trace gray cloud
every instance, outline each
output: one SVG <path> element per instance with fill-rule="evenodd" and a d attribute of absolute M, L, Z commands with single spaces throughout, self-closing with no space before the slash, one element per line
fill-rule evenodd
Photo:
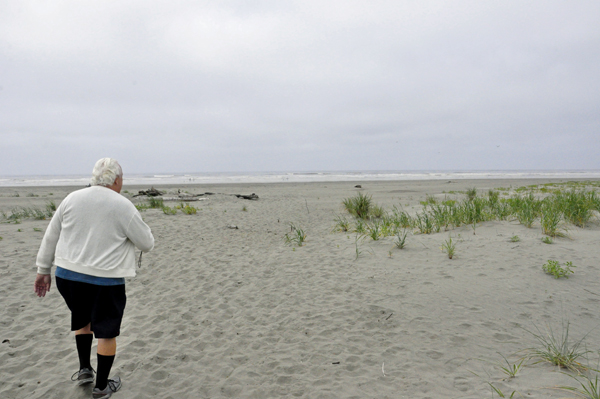
<path fill-rule="evenodd" d="M 0 174 L 87 173 L 96 159 L 108 155 L 119 159 L 129 172 L 421 169 L 599 169 L 600 79 L 597 70 L 600 63 L 600 2 L 482 2 L 478 1 L 440 2 L 342 1 L 172 2 L 150 0 L 114 2 L 51 1 L 0 2 Z"/>

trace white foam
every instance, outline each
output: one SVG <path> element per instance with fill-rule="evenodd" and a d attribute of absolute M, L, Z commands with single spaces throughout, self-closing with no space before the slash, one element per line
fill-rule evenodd
<path fill-rule="evenodd" d="M 353 171 L 331 172 L 326 171 L 312 172 L 277 172 L 255 173 L 202 173 L 168 174 L 128 174 L 125 178 L 125 185 L 156 185 L 215 184 L 240 183 L 270 183 L 293 182 L 375 181 L 430 180 L 498 179 L 518 179 L 541 178 L 570 179 L 595 179 L 600 178 L 600 170 L 580 170 L 576 171 Z M 30 186 L 86 186 L 90 180 L 89 176 L 0 176 L 0 186 L 7 187 Z"/>

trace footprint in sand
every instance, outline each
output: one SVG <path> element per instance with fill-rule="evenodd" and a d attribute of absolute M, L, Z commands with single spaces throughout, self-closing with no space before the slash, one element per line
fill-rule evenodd
<path fill-rule="evenodd" d="M 502 333 L 496 333 L 492 336 L 498 341 L 504 341 L 517 340 L 517 337 L 515 337 L 511 335 Z"/>
<path fill-rule="evenodd" d="M 453 336 L 452 338 L 451 336 L 451 341 L 454 345 L 459 346 L 464 346 L 468 341 L 469 340 L 465 337 L 461 336 Z"/>
<path fill-rule="evenodd" d="M 456 377 L 454 380 L 454 387 L 458 390 L 462 392 L 467 392 L 470 388 L 470 384 L 469 384 L 467 379 L 463 377 Z"/>
<path fill-rule="evenodd" d="M 428 351 L 424 353 L 432 359 L 437 360 L 443 357 L 444 354 L 440 352 L 436 351 Z"/>

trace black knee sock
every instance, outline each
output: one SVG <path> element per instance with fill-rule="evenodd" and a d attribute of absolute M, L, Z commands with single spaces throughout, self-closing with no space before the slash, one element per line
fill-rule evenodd
<path fill-rule="evenodd" d="M 93 334 L 80 334 L 75 336 L 77 349 L 80 365 L 80 369 L 85 368 L 91 368 L 90 357 L 93 338 Z"/>
<path fill-rule="evenodd" d="M 97 367 L 96 383 L 95 387 L 101 390 L 105 389 L 107 385 L 109 375 L 115 356 L 106 356 L 98 354 L 97 355 L 98 362 Z"/>

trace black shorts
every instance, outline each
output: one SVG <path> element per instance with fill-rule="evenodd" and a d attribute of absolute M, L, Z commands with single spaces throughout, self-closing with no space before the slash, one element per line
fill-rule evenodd
<path fill-rule="evenodd" d="M 71 311 L 71 330 L 74 331 L 81 329 L 91 323 L 91 328 L 96 338 L 113 338 L 119 335 L 121 323 L 126 303 L 126 298 L 125 285 L 103 286 L 68 280 L 56 276 L 56 282 L 57 288 Z"/>

